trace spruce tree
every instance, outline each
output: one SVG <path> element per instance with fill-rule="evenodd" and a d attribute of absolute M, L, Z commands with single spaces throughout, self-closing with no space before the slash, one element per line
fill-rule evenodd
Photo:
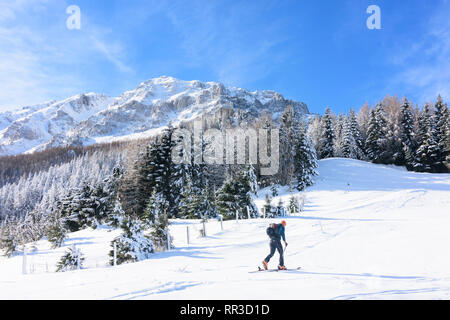
<path fill-rule="evenodd" d="M 404 163 L 409 170 L 413 169 L 415 162 L 414 151 L 417 147 L 414 135 L 414 119 L 413 112 L 408 100 L 405 98 L 401 108 L 400 122 L 401 126 L 401 139 L 403 155 Z"/>
<path fill-rule="evenodd" d="M 241 202 L 242 202 L 241 206 L 243 210 L 249 210 L 250 217 L 256 218 L 258 215 L 258 210 L 256 205 L 253 200 L 257 195 L 259 189 L 258 184 L 257 178 L 255 173 L 255 169 L 252 164 L 248 164 L 242 172 L 239 177 L 241 188 Z"/>
<path fill-rule="evenodd" d="M 378 147 L 378 157 L 377 162 L 386 164 L 390 163 L 390 159 L 391 159 L 388 146 L 389 146 L 389 142 L 387 138 L 388 134 L 388 126 L 386 118 L 385 113 L 384 107 L 382 103 L 379 103 L 376 107 L 375 112 L 376 116 L 376 120 L 380 131 L 378 137 L 377 143 Z"/>
<path fill-rule="evenodd" d="M 436 127 L 435 118 L 429 105 L 427 103 L 421 113 L 419 121 L 419 135 L 420 143 L 416 152 L 416 160 L 415 169 L 420 172 L 435 172 L 436 166 L 439 162 L 439 150 L 438 143 L 436 139 L 438 135 L 437 134 Z"/>
<path fill-rule="evenodd" d="M 135 262 L 148 259 L 153 252 L 154 254 L 154 246 L 150 238 L 144 234 L 144 225 L 140 220 L 133 217 L 126 216 L 122 222 L 121 227 L 123 233 L 111 242 L 113 248 L 116 243 L 116 257 L 118 265 L 129 262 Z M 111 257 L 110 264 L 114 266 L 114 250 L 110 250 L 109 256 Z"/>
<path fill-rule="evenodd" d="M 297 190 L 302 191 L 307 187 L 314 184 L 313 177 L 317 175 L 316 167 L 318 167 L 316 153 L 310 142 L 307 137 L 306 129 L 306 125 L 303 125 L 300 129 L 298 138 L 294 146 L 295 150 L 294 163 L 295 161 L 296 188 Z"/>
<path fill-rule="evenodd" d="M 12 229 L 8 223 L 8 221 L 4 221 L 1 229 L 0 236 L 0 248 L 4 249 L 4 255 L 7 257 L 12 257 L 17 251 L 19 244 L 14 234 Z"/>
<path fill-rule="evenodd" d="M 300 212 L 300 205 L 298 201 L 297 197 L 295 197 L 292 193 L 289 199 L 288 209 L 289 213 L 293 214 L 296 213 Z"/>
<path fill-rule="evenodd" d="M 271 218 L 275 217 L 276 213 L 276 211 L 274 207 L 273 207 L 271 203 L 272 199 L 268 193 L 267 192 L 265 199 L 264 210 L 266 219 L 267 218 Z"/>
<path fill-rule="evenodd" d="M 188 205 L 188 214 L 189 218 L 197 218 L 207 219 L 212 216 L 213 212 L 208 196 L 208 189 L 196 189 L 195 193 L 192 193 L 191 197 L 191 201 Z"/>
<path fill-rule="evenodd" d="M 57 267 L 56 272 L 65 272 L 75 270 L 79 268 L 81 269 L 84 261 L 85 259 L 83 255 L 80 250 L 75 248 L 75 246 L 69 248 L 61 258 L 57 264 Z"/>
<path fill-rule="evenodd" d="M 368 129 L 366 142 L 366 146 L 367 154 L 370 160 L 375 163 L 386 163 L 387 159 L 387 152 L 386 129 L 386 121 L 384 116 L 384 112 L 382 104 L 377 104 L 376 108 L 371 110 L 370 112 Z"/>
<path fill-rule="evenodd" d="M 284 111 L 280 117 L 279 123 L 280 123 L 279 127 L 280 157 L 279 161 L 280 165 L 280 169 L 274 180 L 278 181 L 281 185 L 286 185 L 292 180 L 295 168 L 294 169 L 295 163 L 292 161 L 296 150 L 292 147 L 297 139 L 298 133 L 300 129 L 300 116 L 297 110 L 293 106 L 288 106 Z"/>
<path fill-rule="evenodd" d="M 286 216 L 286 210 L 284 206 L 284 204 L 282 200 L 282 198 L 280 198 L 276 208 L 276 214 L 278 217 L 282 217 Z"/>
<path fill-rule="evenodd" d="M 270 188 L 271 193 L 272 197 L 274 197 L 278 196 L 278 191 L 277 186 L 273 183 Z"/>
<path fill-rule="evenodd" d="M 356 142 L 354 138 L 353 133 L 350 126 L 350 122 L 346 119 L 345 118 L 343 125 L 342 132 L 341 149 L 341 153 L 342 157 L 356 159 L 357 157 L 356 149 L 357 147 Z"/>
<path fill-rule="evenodd" d="M 239 205 L 238 196 L 238 186 L 236 182 L 233 178 L 228 178 L 224 183 L 218 191 L 217 200 L 217 208 L 220 214 L 223 216 L 224 220 L 228 220 L 236 217 L 236 211 L 240 209 Z"/>
<path fill-rule="evenodd" d="M 343 157 L 343 148 L 342 150 L 344 143 L 344 130 L 346 118 L 344 115 L 340 114 L 339 115 L 336 121 L 335 128 L 335 132 L 333 145 L 334 149 L 334 157 Z"/>
<path fill-rule="evenodd" d="M 193 200 L 192 185 L 192 181 L 189 175 L 184 179 L 184 183 L 181 189 L 180 197 L 179 212 L 179 217 L 185 219 L 191 219 L 195 218 L 194 216 L 190 216 L 191 212 L 191 204 Z"/>
<path fill-rule="evenodd" d="M 156 157 L 158 141 L 158 137 L 151 144 L 138 152 L 135 159 L 125 172 L 121 180 L 118 191 L 118 196 L 120 200 L 122 208 L 127 216 L 142 216 L 148 200 L 151 195 L 156 183 L 156 181 L 150 177 L 151 172 L 156 169 Z"/>
<path fill-rule="evenodd" d="M 152 167 L 148 176 L 155 184 L 155 189 L 167 202 L 169 206 L 168 211 L 168 217 L 172 218 L 178 217 L 179 207 L 179 203 L 181 191 L 183 175 L 182 164 L 175 164 L 172 160 L 172 153 L 178 141 L 174 141 L 173 137 L 175 129 L 170 124 L 169 127 L 163 131 L 160 140 L 153 145 L 153 149 L 155 150 L 155 157 L 152 163 Z M 147 198 L 148 201 L 149 196 Z"/>
<path fill-rule="evenodd" d="M 253 166 L 249 165 L 227 180 L 219 191 L 217 197 L 217 208 L 220 214 L 226 219 L 231 219 L 236 217 L 236 211 L 239 211 L 243 218 L 247 218 L 247 206 L 252 217 L 258 217 L 258 211 L 253 199 L 255 195 L 256 187 L 254 179 L 254 170 Z"/>
<path fill-rule="evenodd" d="M 319 142 L 319 147 L 318 154 L 321 159 L 327 158 L 334 157 L 334 148 L 335 130 L 333 125 L 332 114 L 331 110 L 327 107 L 324 115 L 321 120 L 321 136 Z"/>
<path fill-rule="evenodd" d="M 156 250 L 160 252 L 167 250 L 169 242 L 170 240 L 170 247 L 172 247 L 172 239 L 170 235 L 168 227 L 169 227 L 169 221 L 166 214 L 159 214 L 156 219 L 156 221 L 151 227 L 151 231 L 150 235 Z"/>
<path fill-rule="evenodd" d="M 115 228 L 119 228 L 125 216 L 125 212 L 122 207 L 120 200 L 121 199 L 117 196 L 113 203 L 113 206 L 111 212 L 107 217 L 106 222 L 109 225 Z"/>
<path fill-rule="evenodd" d="M 446 167 L 445 164 L 447 156 L 450 155 L 449 139 L 448 134 L 449 136 L 448 128 L 450 120 L 449 119 L 449 113 L 447 105 L 443 101 L 439 94 L 437 101 L 435 105 L 435 115 L 436 131 L 437 153 L 436 161 L 433 166 L 435 172 L 449 172 L 449 168 Z"/>
<path fill-rule="evenodd" d="M 354 152 L 356 155 L 356 159 L 363 160 L 366 158 L 365 154 L 364 141 L 355 113 L 353 109 L 351 109 L 349 115 L 348 119 L 350 128 L 351 134 L 355 142 L 355 148 Z"/>
<path fill-rule="evenodd" d="M 46 236 L 49 242 L 52 243 L 52 247 L 53 249 L 61 247 L 66 237 L 67 230 L 66 230 L 63 217 L 61 217 L 58 211 L 53 211 L 50 217 L 49 216 L 49 221 L 48 226 L 46 232 Z"/>

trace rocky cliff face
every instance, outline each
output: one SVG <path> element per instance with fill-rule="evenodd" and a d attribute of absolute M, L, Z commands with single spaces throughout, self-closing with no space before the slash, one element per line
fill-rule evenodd
<path fill-rule="evenodd" d="M 298 109 L 301 114 L 308 114 L 308 109 L 304 103 L 286 99 L 279 93 L 272 91 L 259 91 L 251 92 L 242 88 L 227 87 L 217 82 L 183 81 L 168 77 L 160 77 L 143 82 L 134 90 L 125 92 L 119 97 L 109 97 L 105 95 L 92 93 L 78 95 L 62 101 L 54 101 L 12 112 L 0 113 L 0 155 L 10 155 L 36 151 L 52 147 L 76 144 L 90 144 L 98 142 L 107 142 L 122 139 L 144 137 L 154 134 L 170 123 L 175 126 L 181 122 L 187 122 L 204 115 L 214 116 L 229 111 L 241 111 L 251 118 L 256 118 L 264 112 L 271 114 L 276 119 L 289 104 Z"/>

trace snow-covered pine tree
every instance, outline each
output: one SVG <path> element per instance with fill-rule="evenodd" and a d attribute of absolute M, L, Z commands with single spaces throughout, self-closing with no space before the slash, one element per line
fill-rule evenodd
<path fill-rule="evenodd" d="M 368 127 L 366 143 L 366 147 L 368 158 L 373 161 L 376 161 L 380 152 L 378 144 L 378 140 L 380 129 L 377 121 L 376 118 L 375 110 L 371 108 L 370 113 L 369 122 Z"/>
<path fill-rule="evenodd" d="M 182 164 L 175 164 L 172 160 L 172 154 L 177 142 L 172 138 L 175 130 L 170 124 L 167 129 L 164 130 L 159 140 L 152 147 L 155 151 L 155 156 L 152 163 L 152 167 L 148 175 L 148 176 L 155 184 L 156 192 L 160 194 L 169 204 L 168 215 L 169 218 L 178 216 L 180 195 L 181 191 L 183 175 Z M 148 201 L 149 196 L 147 198 Z"/>
<path fill-rule="evenodd" d="M 267 193 L 265 199 L 264 210 L 266 219 L 267 218 L 271 218 L 275 217 L 276 213 L 276 209 L 272 206 L 271 201 L 272 203 L 272 199 L 270 195 L 270 194 Z"/>
<path fill-rule="evenodd" d="M 436 128 L 437 154 L 437 158 L 434 167 L 434 172 L 449 172 L 450 169 L 445 166 L 446 158 L 450 155 L 449 137 L 449 133 L 448 129 L 450 121 L 449 118 L 449 113 L 447 105 L 443 101 L 439 94 L 437 101 L 435 105 L 435 118 Z"/>
<path fill-rule="evenodd" d="M 163 133 L 161 139 L 161 144 L 159 150 L 159 170 L 153 173 L 153 177 L 157 182 L 156 188 L 157 192 L 163 195 L 169 206 L 167 214 L 169 218 L 178 216 L 178 203 L 181 187 L 182 169 L 180 164 L 175 164 L 172 160 L 172 152 L 177 142 L 172 139 L 173 134 L 175 129 L 170 125 Z"/>
<path fill-rule="evenodd" d="M 48 222 L 45 234 L 48 240 L 52 245 L 53 249 L 61 247 L 66 237 L 67 232 L 64 219 L 60 214 L 59 210 L 54 210 L 48 218 Z"/>
<path fill-rule="evenodd" d="M 227 179 L 217 194 L 217 208 L 219 212 L 224 218 L 225 220 L 229 219 L 236 218 L 236 211 L 239 211 L 243 218 L 247 218 L 247 207 L 249 208 L 251 217 L 258 217 L 258 211 L 253 199 L 255 192 L 254 169 L 252 165 L 248 165 L 240 171 L 236 173 L 234 177 Z"/>
<path fill-rule="evenodd" d="M 350 122 L 348 118 L 345 118 L 343 124 L 342 128 L 341 149 L 341 156 L 345 158 L 349 158 L 356 159 L 357 157 L 357 153 L 356 151 L 357 147 L 356 142 L 354 138 L 353 133 L 351 129 Z"/>
<path fill-rule="evenodd" d="M 259 215 L 257 207 L 253 200 L 257 195 L 259 188 L 254 166 L 252 164 L 248 164 L 242 172 L 240 176 L 241 184 L 242 202 L 241 207 L 244 211 L 248 209 L 251 217 L 255 218 Z"/>
<path fill-rule="evenodd" d="M 96 209 L 99 211 L 98 215 L 101 219 L 100 223 L 106 223 L 110 225 L 115 227 L 119 227 L 122 219 L 125 213 L 122 207 L 119 196 L 119 187 L 123 176 L 125 172 L 123 166 L 120 165 L 113 168 L 111 176 L 103 180 L 103 182 L 97 186 L 97 196 L 101 205 Z"/>
<path fill-rule="evenodd" d="M 280 196 L 276 209 L 276 214 L 278 217 L 282 217 L 286 216 L 286 208 L 285 210 L 284 204 L 281 197 Z"/>
<path fill-rule="evenodd" d="M 169 204 L 162 193 L 157 193 L 155 189 L 149 201 L 146 210 L 145 210 L 147 218 L 146 223 L 150 228 L 150 238 L 154 246 L 157 251 L 162 251 L 166 250 L 168 246 L 169 236 L 168 225 L 169 227 L 168 213 L 170 209 Z"/>
<path fill-rule="evenodd" d="M 364 140 L 358 123 L 357 118 L 353 109 L 350 109 L 350 112 L 348 118 L 351 133 L 356 144 L 355 149 L 354 151 L 356 155 L 356 159 L 363 160 L 367 157 L 365 155 L 364 144 Z"/>
<path fill-rule="evenodd" d="M 138 219 L 134 217 L 126 216 L 122 222 L 121 227 L 123 233 L 111 242 L 113 248 L 116 243 L 116 257 L 118 265 L 124 263 L 141 261 L 149 258 L 152 253 L 154 253 L 154 245 L 150 238 L 144 234 L 144 227 L 142 222 Z M 110 264 L 114 266 L 114 250 L 110 250 L 109 256 L 111 257 Z"/>
<path fill-rule="evenodd" d="M 104 201 L 100 200 L 105 197 L 102 185 L 92 186 L 86 182 L 82 187 L 74 192 L 74 196 L 70 205 L 70 214 L 69 219 L 78 223 L 79 229 L 83 229 L 88 227 L 95 228 L 102 223 L 106 216 L 107 205 Z"/>
<path fill-rule="evenodd" d="M 400 119 L 401 133 L 401 140 L 403 153 L 404 163 L 408 170 L 412 170 L 414 168 L 415 160 L 414 152 L 417 147 L 414 134 L 414 117 L 412 109 L 408 100 L 405 98 L 401 107 Z"/>
<path fill-rule="evenodd" d="M 272 197 L 274 197 L 278 196 L 278 192 L 277 185 L 273 183 L 270 188 L 271 193 Z"/>
<path fill-rule="evenodd" d="M 144 212 L 140 217 L 141 222 L 142 222 L 145 227 L 151 227 L 152 224 L 156 222 L 157 216 L 162 209 L 165 213 L 167 210 L 167 201 L 166 203 L 164 199 L 162 199 L 161 194 L 157 193 L 155 188 L 154 189 L 151 196 L 148 200 L 146 207 L 144 210 Z"/>
<path fill-rule="evenodd" d="M 360 131 L 363 144 L 362 150 L 366 152 L 365 147 L 365 142 L 367 138 L 367 135 L 370 118 L 370 108 L 368 103 L 366 101 L 363 106 L 362 105 L 356 114 L 356 118 Z"/>
<path fill-rule="evenodd" d="M 188 207 L 187 213 L 189 218 L 202 219 L 208 219 L 213 215 L 213 211 L 208 197 L 208 189 L 196 189 L 191 195 L 191 200 L 187 207 Z"/>
<path fill-rule="evenodd" d="M 377 142 L 378 146 L 378 162 L 387 164 L 391 162 L 391 154 L 389 150 L 388 131 L 388 124 L 386 118 L 384 107 L 382 103 L 379 103 L 375 109 L 376 119 L 378 126 L 380 130 Z"/>
<path fill-rule="evenodd" d="M 321 120 L 321 136 L 319 141 L 319 145 L 318 154 L 320 159 L 334 157 L 334 146 L 335 132 L 332 115 L 332 111 L 327 107 L 324 115 Z"/>
<path fill-rule="evenodd" d="M 302 191 L 307 187 L 313 185 L 313 176 L 316 176 L 317 174 L 316 168 L 318 167 L 316 153 L 309 140 L 308 139 L 306 131 L 306 124 L 303 124 L 299 130 L 298 138 L 294 147 L 295 151 L 294 160 L 295 164 L 296 186 L 295 186 L 297 190 Z"/>
<path fill-rule="evenodd" d="M 315 116 L 315 117 L 309 120 L 308 123 L 307 134 L 308 138 L 312 143 L 313 147 L 315 150 L 319 150 L 319 144 L 321 133 L 321 123 L 320 118 L 319 116 Z"/>
<path fill-rule="evenodd" d="M 259 186 L 256 174 L 256 171 L 253 165 L 254 164 L 248 164 L 243 174 L 244 176 L 244 180 L 248 182 L 248 185 L 249 191 L 252 195 L 257 196 L 259 190 Z"/>
<path fill-rule="evenodd" d="M 182 179 L 180 180 L 185 182 L 181 184 L 181 188 L 185 188 L 188 190 L 182 190 L 182 197 L 187 197 L 187 203 L 181 208 L 185 215 L 191 218 L 198 218 L 207 219 L 211 217 L 215 217 L 217 214 L 210 200 L 212 189 L 211 181 L 212 179 L 210 169 L 205 160 L 205 156 L 209 143 L 205 140 L 202 134 L 199 139 L 194 139 L 194 141 L 191 163 L 182 168 Z"/>
<path fill-rule="evenodd" d="M 169 229 L 169 221 L 166 214 L 159 214 L 156 218 L 155 222 L 151 227 L 151 231 L 150 235 L 156 250 L 160 252 L 162 251 L 166 251 L 168 247 L 168 241 L 170 241 L 170 247 L 173 247 L 172 241 L 172 237 L 170 236 Z"/>
<path fill-rule="evenodd" d="M 158 137 L 156 137 L 156 141 L 152 142 L 151 145 L 146 146 L 135 154 L 136 159 L 129 161 L 133 162 L 127 167 L 119 185 L 118 194 L 121 204 L 121 206 L 127 216 L 137 216 L 142 215 L 148 200 L 151 195 L 156 183 L 149 175 L 156 166 L 155 161 L 157 149 L 154 144 L 158 144 Z"/>
<path fill-rule="evenodd" d="M 106 221 L 107 224 L 115 228 L 119 228 L 125 216 L 125 211 L 123 210 L 121 202 L 119 196 L 116 196 L 115 200 L 114 200 L 112 209 L 110 213 L 108 215 Z"/>
<path fill-rule="evenodd" d="M 417 158 L 415 167 L 417 171 L 422 172 L 436 172 L 437 164 L 439 164 L 439 148 L 437 139 L 438 135 L 436 127 L 435 117 L 429 105 L 427 103 L 423 110 L 419 121 L 420 123 L 420 143 L 416 153 L 416 158 Z"/>
<path fill-rule="evenodd" d="M 8 223 L 8 219 L 6 219 L 6 220 L 2 222 L 2 225 L 0 229 L 0 248 L 5 250 L 4 251 L 4 255 L 7 257 L 12 257 L 16 252 L 19 245 L 19 244 L 12 228 L 13 226 Z"/>
<path fill-rule="evenodd" d="M 387 164 L 404 165 L 404 155 L 402 146 L 401 135 L 401 121 L 400 117 L 401 109 L 400 105 L 398 105 L 398 99 L 395 100 L 396 103 L 392 102 L 389 106 L 388 112 L 386 112 L 386 139 L 384 161 Z"/>
<path fill-rule="evenodd" d="M 184 180 L 183 186 L 182 186 L 180 195 L 179 212 L 179 214 L 178 212 L 180 218 L 186 219 L 195 218 L 190 216 L 190 204 L 191 204 L 193 200 L 192 187 L 192 183 L 191 176 L 187 175 Z"/>
<path fill-rule="evenodd" d="M 274 177 L 276 181 L 283 185 L 288 184 L 292 180 L 295 168 L 293 160 L 295 149 L 291 147 L 297 139 L 298 132 L 300 129 L 300 116 L 297 110 L 293 106 L 288 106 L 284 111 L 280 117 L 279 123 L 280 160 L 279 158 L 280 169 L 278 174 Z"/>
<path fill-rule="evenodd" d="M 366 142 L 366 146 L 367 154 L 370 160 L 375 163 L 386 163 L 387 159 L 386 158 L 387 147 L 386 134 L 386 120 L 385 120 L 383 107 L 380 102 L 375 108 L 370 111 L 369 123 Z"/>
<path fill-rule="evenodd" d="M 292 214 L 300 212 L 300 205 L 298 201 L 298 198 L 292 194 L 291 195 L 289 199 L 289 203 L 287 208 L 289 212 L 290 213 Z"/>
<path fill-rule="evenodd" d="M 344 137 L 344 128 L 346 120 L 346 116 L 342 114 L 339 114 L 335 124 L 335 131 L 334 140 L 333 144 L 334 150 L 333 152 L 335 157 L 344 157 L 343 153 Z"/>
<path fill-rule="evenodd" d="M 234 179 L 230 176 L 224 183 L 217 193 L 217 206 L 218 212 L 222 215 L 224 220 L 227 220 L 236 218 L 236 211 L 240 209 L 239 205 L 237 185 Z"/>
<path fill-rule="evenodd" d="M 80 250 L 74 246 L 69 248 L 61 258 L 57 264 L 57 267 L 56 272 L 65 272 L 75 270 L 79 268 L 81 269 L 84 261 L 85 259 L 83 255 Z"/>

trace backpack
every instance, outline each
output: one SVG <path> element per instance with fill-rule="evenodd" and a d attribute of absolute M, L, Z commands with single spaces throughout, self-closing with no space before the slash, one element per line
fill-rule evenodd
<path fill-rule="evenodd" d="M 277 226 L 276 224 L 270 224 L 268 228 L 266 230 L 267 235 L 272 239 L 275 238 L 277 238 L 276 230 Z"/>

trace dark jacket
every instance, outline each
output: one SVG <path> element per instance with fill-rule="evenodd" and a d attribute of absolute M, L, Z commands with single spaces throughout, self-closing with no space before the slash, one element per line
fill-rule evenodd
<path fill-rule="evenodd" d="M 275 235 L 270 238 L 273 240 L 279 240 L 283 239 L 283 241 L 286 241 L 285 236 L 285 227 L 281 224 L 277 224 L 275 228 Z"/>

